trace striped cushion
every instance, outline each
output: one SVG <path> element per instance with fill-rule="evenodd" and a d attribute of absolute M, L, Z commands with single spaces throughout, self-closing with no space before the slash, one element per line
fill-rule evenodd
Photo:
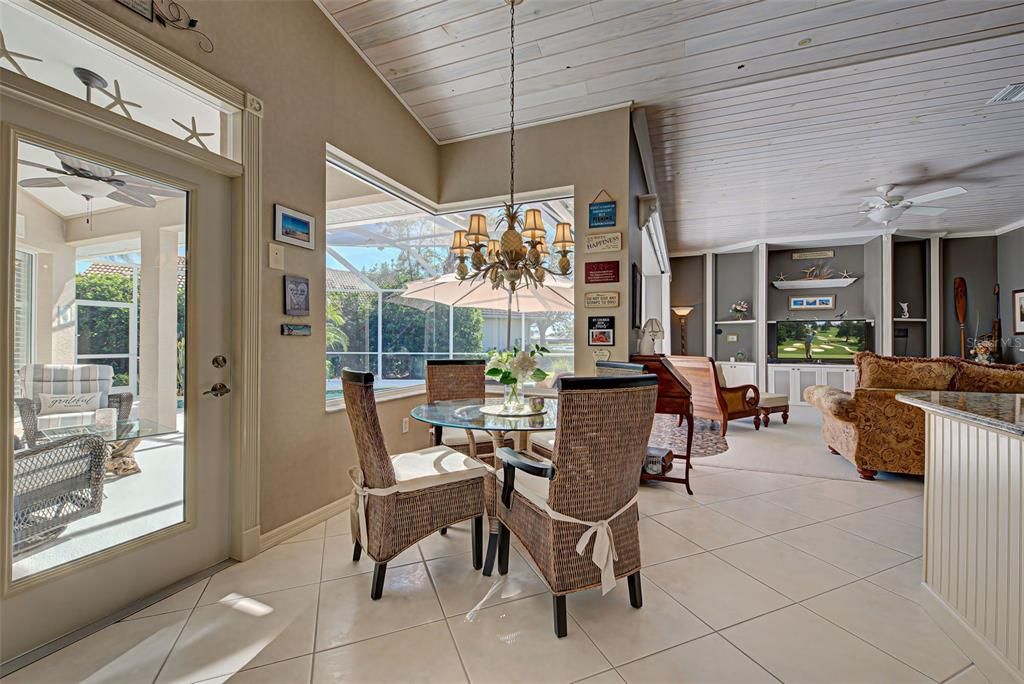
<path fill-rule="evenodd" d="M 24 396 L 38 400 L 38 396 L 43 393 L 52 395 L 89 393 L 100 392 L 100 407 L 106 407 L 109 392 L 113 385 L 114 370 L 112 366 L 96 364 L 29 364 L 22 369 L 22 377 Z"/>

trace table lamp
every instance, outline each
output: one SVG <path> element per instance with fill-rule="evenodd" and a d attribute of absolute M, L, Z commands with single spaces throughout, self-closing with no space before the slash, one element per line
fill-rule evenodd
<path fill-rule="evenodd" d="M 641 329 L 642 335 L 640 343 L 640 354 L 645 355 L 651 355 L 655 353 L 655 341 L 664 339 L 664 329 L 660 321 L 654 317 L 648 319 Z"/>
<path fill-rule="evenodd" d="M 686 317 L 693 311 L 694 307 L 690 306 L 674 306 L 672 309 L 673 313 L 679 317 L 680 321 L 680 355 L 686 355 Z"/>

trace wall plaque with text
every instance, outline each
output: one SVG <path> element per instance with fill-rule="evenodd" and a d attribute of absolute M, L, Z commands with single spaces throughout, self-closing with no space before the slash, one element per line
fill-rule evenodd
<path fill-rule="evenodd" d="M 619 263 L 616 259 L 612 261 L 607 261 L 589 262 L 585 263 L 585 284 L 614 283 L 619 282 Z"/>
<path fill-rule="evenodd" d="M 585 295 L 585 308 L 615 308 L 619 306 L 619 293 L 615 292 L 587 292 Z"/>
<path fill-rule="evenodd" d="M 586 236 L 586 252 L 616 252 L 621 250 L 622 246 L 622 232 L 589 235 Z"/>

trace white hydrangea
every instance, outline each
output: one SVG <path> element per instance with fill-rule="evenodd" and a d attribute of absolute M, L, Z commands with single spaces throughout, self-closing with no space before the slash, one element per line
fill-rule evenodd
<path fill-rule="evenodd" d="M 526 351 L 520 351 L 509 363 L 508 369 L 516 378 L 520 382 L 526 381 L 537 367 L 537 361 Z"/>

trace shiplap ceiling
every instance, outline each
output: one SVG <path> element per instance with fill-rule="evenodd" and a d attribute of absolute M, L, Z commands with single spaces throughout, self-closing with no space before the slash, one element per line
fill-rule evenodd
<path fill-rule="evenodd" d="M 647 108 L 671 250 L 705 249 L 748 239 L 856 230 L 858 198 L 879 183 L 918 180 L 1021 150 L 1022 105 L 984 105 L 1002 84 L 1022 80 L 1024 5 L 1020 0 L 527 0 L 517 8 L 517 121 L 525 124 L 575 115 L 627 102 Z M 319 0 L 342 30 L 436 139 L 443 142 L 500 130 L 508 126 L 508 9 L 500 0 Z M 937 219 L 901 218 L 929 230 L 986 230 L 1024 217 L 1024 208 L 1011 194 L 1021 195 L 1023 158 L 1010 158 L 957 180 L 970 193 L 945 201 L 951 210 Z M 954 184 L 939 180 L 898 191 L 910 197 Z"/>

